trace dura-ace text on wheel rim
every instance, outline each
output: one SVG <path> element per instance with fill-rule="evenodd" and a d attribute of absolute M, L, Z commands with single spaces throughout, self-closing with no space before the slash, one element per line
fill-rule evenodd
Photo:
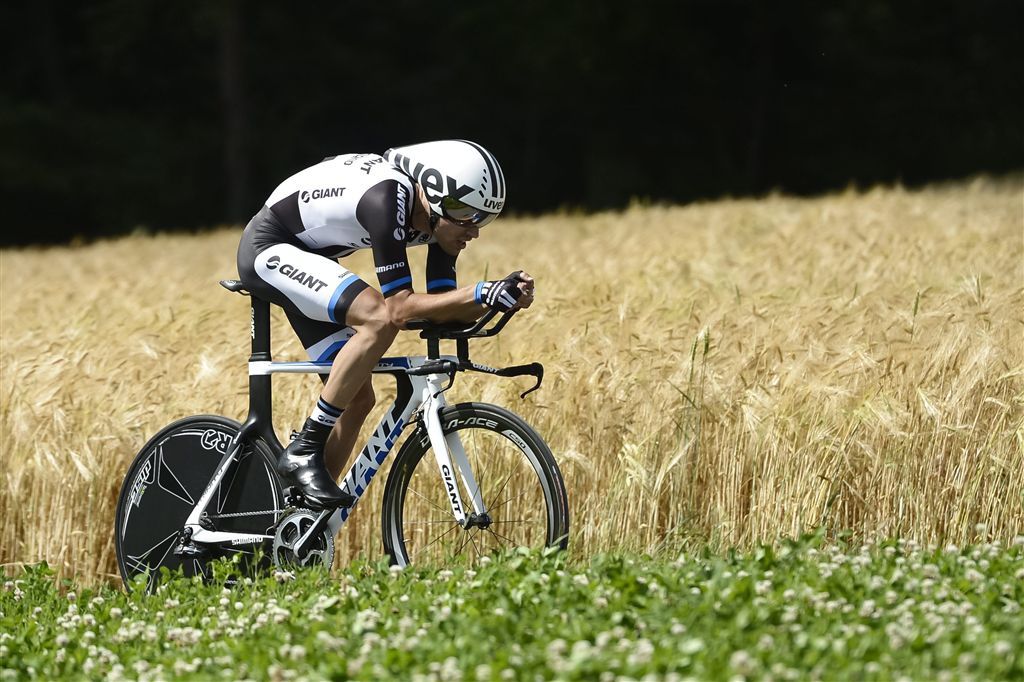
<path fill-rule="evenodd" d="M 473 518 L 464 529 L 456 523 L 446 488 L 449 483 L 458 484 L 467 516 L 473 515 L 472 493 L 456 471 L 447 481 L 440 473 L 425 432 L 419 428 L 404 445 L 395 462 L 384 497 L 384 547 L 396 564 L 421 563 L 436 564 L 462 560 L 471 562 L 480 557 L 514 547 L 567 546 L 568 514 L 563 481 L 550 451 L 534 430 L 510 412 L 492 405 L 466 403 L 443 409 L 441 416 L 444 435 L 456 434 L 462 443 L 487 510 L 486 516 Z"/>
<path fill-rule="evenodd" d="M 176 556 L 174 550 L 182 527 L 240 428 L 238 422 L 219 416 L 197 416 L 180 420 L 162 430 L 139 452 L 124 481 L 117 509 L 115 534 L 118 563 L 123 578 L 128 586 L 135 576 L 148 570 L 154 575 L 163 567 L 174 570 L 181 566 L 187 575 L 207 574 L 207 564 L 211 559 L 236 553 L 244 560 L 254 556 L 254 546 L 243 544 L 209 551 L 201 556 Z M 241 533 L 263 534 L 273 527 L 283 506 L 280 484 L 269 453 L 248 446 L 233 470 L 229 470 L 214 495 L 208 509 L 211 523 L 219 530 Z"/>

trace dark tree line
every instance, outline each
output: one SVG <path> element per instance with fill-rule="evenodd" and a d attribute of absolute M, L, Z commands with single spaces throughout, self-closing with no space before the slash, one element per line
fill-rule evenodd
<path fill-rule="evenodd" d="M 910 184 L 986 171 L 999 173 L 1024 167 L 1024 4 L 1007 0 L 912 0 L 616 2 L 519 0 L 482 3 L 344 2 L 269 3 L 228 0 L 198 3 L 115 0 L 79 3 L 38 0 L 0 9 L 8 58 L 0 92 L 0 197 L 5 208 L 4 243 L 53 242 L 145 228 L 194 229 L 248 219 L 281 178 L 325 156 L 445 137 L 477 139 L 499 156 L 509 182 L 509 209 L 526 213 L 573 205 L 593 209 L 624 205 L 633 198 L 674 201 L 772 190 L 813 193 L 857 182 L 900 181 Z"/>

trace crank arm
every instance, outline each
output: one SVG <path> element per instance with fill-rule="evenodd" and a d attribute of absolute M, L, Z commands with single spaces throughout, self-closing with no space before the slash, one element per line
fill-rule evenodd
<path fill-rule="evenodd" d="M 314 539 L 328 526 L 328 522 L 335 510 L 334 507 L 320 511 L 315 522 L 310 528 L 299 540 L 294 547 L 294 554 L 300 561 L 305 559 Z"/>

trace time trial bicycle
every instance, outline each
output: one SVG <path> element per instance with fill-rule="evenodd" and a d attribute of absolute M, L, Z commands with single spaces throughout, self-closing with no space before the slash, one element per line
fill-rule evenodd
<path fill-rule="evenodd" d="M 328 374 L 331 362 L 273 362 L 270 347 L 270 303 L 251 295 L 249 379 L 249 412 L 243 424 L 223 416 L 196 415 L 173 422 L 150 439 L 134 458 L 122 485 L 116 511 L 115 542 L 120 574 L 129 589 L 143 573 L 151 590 L 162 567 L 210 579 L 213 560 L 234 555 L 250 570 L 278 566 L 333 565 L 335 537 L 404 432 L 409 432 L 388 472 L 382 507 L 383 548 L 393 564 L 440 563 L 458 559 L 468 560 L 513 546 L 567 548 L 569 517 L 564 481 L 549 447 L 533 428 L 506 408 L 474 401 L 448 405 L 444 394 L 459 372 L 469 371 L 504 377 L 533 376 L 537 383 L 520 397 L 540 387 L 544 372 L 540 362 L 497 369 L 469 360 L 469 339 L 495 336 L 513 316 L 490 311 L 472 325 L 411 321 L 407 326 L 427 341 L 427 356 L 383 357 L 372 372 L 391 376 L 397 381 L 396 399 L 351 465 L 340 487 L 357 499 L 351 508 L 313 509 L 307 506 L 296 488 L 284 488 L 274 467 L 283 450 L 272 424 L 271 376 L 280 373 Z M 439 354 L 441 340 L 455 340 L 456 356 Z M 222 287 L 249 296 L 239 280 L 222 280 Z"/>

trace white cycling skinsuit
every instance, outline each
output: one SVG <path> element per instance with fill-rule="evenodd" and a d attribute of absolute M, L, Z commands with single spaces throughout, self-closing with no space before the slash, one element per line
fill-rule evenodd
<path fill-rule="evenodd" d="M 282 307 L 312 361 L 328 362 L 355 332 L 345 325 L 345 315 L 354 298 L 369 285 L 336 261 L 360 249 L 372 249 L 380 290 L 385 299 L 403 289 L 414 289 L 405 249 L 410 246 L 428 245 L 426 269 L 426 292 L 437 293 L 457 288 L 455 257 L 444 252 L 434 238 L 411 228 L 414 187 L 410 178 L 378 154 L 352 154 L 330 157 L 287 178 L 271 194 L 263 208 L 249 222 L 240 241 L 237 263 L 240 278 L 250 291 Z"/>

